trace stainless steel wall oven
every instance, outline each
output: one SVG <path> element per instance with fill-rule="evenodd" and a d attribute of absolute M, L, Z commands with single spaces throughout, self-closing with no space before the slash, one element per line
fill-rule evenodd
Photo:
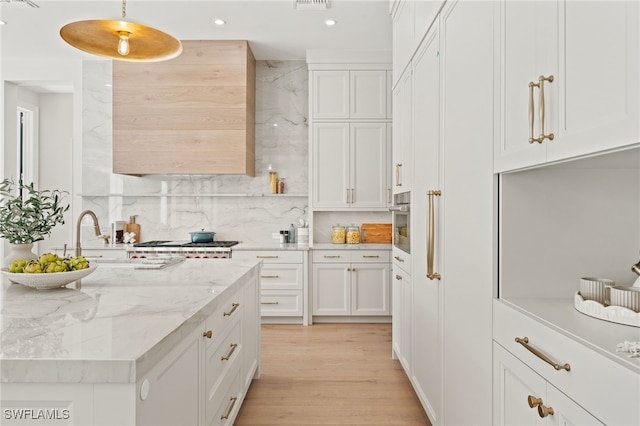
<path fill-rule="evenodd" d="M 393 214 L 393 245 L 398 248 L 409 254 L 410 252 L 410 192 L 402 192 L 394 195 L 394 204 L 389 209 Z"/>

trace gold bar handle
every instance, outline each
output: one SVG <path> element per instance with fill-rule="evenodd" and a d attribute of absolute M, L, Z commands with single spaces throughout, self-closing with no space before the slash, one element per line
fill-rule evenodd
<path fill-rule="evenodd" d="M 279 275 L 261 275 L 261 278 L 279 278 Z"/>
<path fill-rule="evenodd" d="M 273 302 L 261 302 L 262 305 L 277 305 L 280 303 L 277 301 Z"/>
<path fill-rule="evenodd" d="M 270 259 L 277 258 L 280 256 L 276 255 L 257 255 L 256 258 L 265 259 Z"/>
<path fill-rule="evenodd" d="M 437 190 L 427 191 L 428 201 L 428 225 L 429 233 L 427 251 L 427 277 L 431 280 L 435 279 L 440 280 L 442 275 L 434 272 L 435 235 L 435 220 L 434 197 L 441 195 L 441 191 Z"/>
<path fill-rule="evenodd" d="M 340 256 L 338 255 L 324 255 L 324 258 L 340 258 Z"/>
<path fill-rule="evenodd" d="M 520 338 L 516 336 L 515 341 L 523 346 L 533 354 L 547 363 L 552 366 L 555 370 L 559 370 L 563 369 L 570 372 L 570 366 L 567 362 L 563 365 L 560 365 L 552 361 L 552 360 L 535 348 L 529 345 L 529 341 L 528 337 Z"/>
<path fill-rule="evenodd" d="M 540 143 L 543 142 L 533 137 L 534 129 L 534 107 L 533 88 L 540 86 L 537 84 L 530 81 L 528 85 L 529 89 L 529 106 L 528 110 L 529 128 L 529 143 L 532 144 L 536 142 Z"/>
<path fill-rule="evenodd" d="M 354 188 L 351 188 L 351 202 L 352 204 L 355 203 L 355 199 Z"/>
<path fill-rule="evenodd" d="M 363 258 L 379 258 L 379 255 L 363 255 Z"/>
<path fill-rule="evenodd" d="M 223 414 L 220 418 L 221 420 L 225 420 L 229 418 L 237 400 L 237 397 L 231 397 L 230 400 L 230 405 L 225 414 Z"/>
<path fill-rule="evenodd" d="M 539 110 L 540 130 L 540 134 L 538 140 L 542 143 L 545 139 L 554 140 L 554 133 L 545 134 L 545 120 L 546 114 L 545 101 L 544 82 L 547 81 L 551 83 L 554 79 L 553 75 L 548 76 L 550 77 L 539 76 L 538 82 L 539 92 Z"/>
<path fill-rule="evenodd" d="M 350 197 L 349 188 L 346 188 L 346 201 L 348 205 L 350 202 Z"/>
<path fill-rule="evenodd" d="M 221 357 L 221 361 L 228 361 L 233 354 L 238 344 L 232 343 L 234 344 L 230 344 L 230 349 L 226 356 Z"/>
<path fill-rule="evenodd" d="M 234 312 L 239 306 L 239 303 L 232 303 L 232 308 L 229 312 L 225 312 L 224 311 L 223 316 L 231 316 Z"/>

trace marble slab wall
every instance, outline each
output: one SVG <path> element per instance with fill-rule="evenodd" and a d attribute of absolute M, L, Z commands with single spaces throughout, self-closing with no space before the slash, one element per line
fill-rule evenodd
<path fill-rule="evenodd" d="M 217 240 L 236 240 L 248 242 L 272 242 L 272 233 L 287 228 L 299 218 L 308 220 L 308 73 L 306 61 L 256 61 L 256 176 L 233 175 L 127 176 L 112 173 L 112 122 L 111 63 L 107 61 L 85 61 L 83 71 L 83 160 L 81 190 L 83 209 L 91 209 L 98 215 L 104 232 L 109 232 L 110 223 L 137 215 L 142 240 L 184 240 L 189 238 L 189 232 L 200 230 L 215 231 Z M 269 163 L 286 181 L 286 195 L 269 195 L 268 176 Z"/>

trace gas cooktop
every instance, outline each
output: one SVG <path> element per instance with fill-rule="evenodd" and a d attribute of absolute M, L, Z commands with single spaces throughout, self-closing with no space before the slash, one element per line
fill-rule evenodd
<path fill-rule="evenodd" d="M 238 241 L 216 241 L 204 243 L 196 243 L 185 241 L 149 241 L 147 242 L 135 243 L 133 247 L 150 248 L 166 247 L 169 248 L 180 248 L 178 247 L 191 248 L 199 247 L 206 248 L 210 247 L 217 248 L 225 248 L 234 246 L 238 244 Z"/>

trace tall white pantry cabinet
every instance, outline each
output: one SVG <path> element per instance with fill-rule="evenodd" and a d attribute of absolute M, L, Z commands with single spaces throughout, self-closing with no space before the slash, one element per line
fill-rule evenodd
<path fill-rule="evenodd" d="M 493 223 L 494 185 L 492 156 L 494 139 L 494 41 L 493 22 L 496 9 L 491 2 L 450 1 L 446 3 L 437 16 L 438 5 L 431 8 L 435 19 L 418 47 L 412 55 L 408 65 L 399 64 L 399 75 L 394 74 L 394 99 L 402 99 L 402 105 L 394 105 L 394 134 L 405 140 L 394 138 L 393 143 L 411 147 L 407 157 L 412 161 L 411 204 L 411 281 L 405 281 L 401 265 L 394 263 L 393 275 L 403 279 L 393 281 L 393 286 L 401 286 L 402 302 L 394 301 L 401 317 L 400 343 L 393 346 L 432 424 L 490 424 L 492 420 L 491 397 L 491 308 L 493 281 Z M 417 28 L 424 18 L 414 12 L 419 2 L 400 2 L 393 27 Z M 410 316 L 402 316 L 402 312 L 411 312 Z M 392 152 L 408 152 L 406 148 Z M 411 339 L 405 343 L 407 332 Z"/>

